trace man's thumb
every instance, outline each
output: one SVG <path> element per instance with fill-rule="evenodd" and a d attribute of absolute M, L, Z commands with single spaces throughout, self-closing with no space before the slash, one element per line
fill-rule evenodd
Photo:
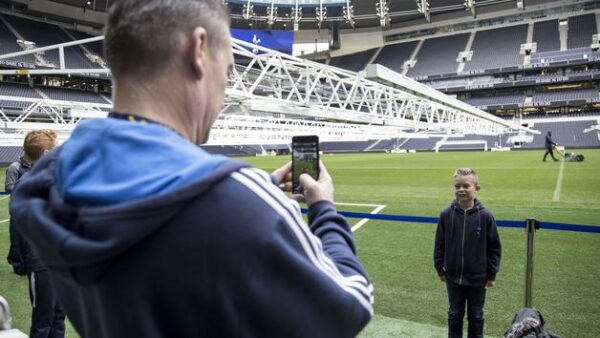
<path fill-rule="evenodd" d="M 299 176 L 299 182 L 302 187 L 307 188 L 312 186 L 317 182 L 308 174 L 304 173 Z"/>

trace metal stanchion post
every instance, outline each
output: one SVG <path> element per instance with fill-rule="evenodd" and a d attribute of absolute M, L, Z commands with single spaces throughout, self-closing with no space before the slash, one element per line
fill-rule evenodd
<path fill-rule="evenodd" d="M 526 257 L 525 287 L 524 306 L 527 307 L 532 307 L 532 296 L 533 274 L 533 266 L 534 244 L 534 238 L 535 230 L 539 228 L 538 222 L 535 218 L 529 217 L 526 220 L 526 234 L 527 238 Z"/>

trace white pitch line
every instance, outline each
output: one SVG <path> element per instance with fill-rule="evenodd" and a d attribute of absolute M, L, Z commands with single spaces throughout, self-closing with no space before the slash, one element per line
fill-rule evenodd
<path fill-rule="evenodd" d="M 370 219 L 364 218 L 351 228 L 351 231 L 354 232 L 364 225 Z M 376 214 L 386 207 L 386 205 L 377 205 L 379 206 L 372 211 L 371 210 L 370 214 Z"/>
<path fill-rule="evenodd" d="M 557 202 L 560 200 L 560 196 L 562 188 L 563 174 L 564 162 L 564 158 L 561 162 L 558 176 L 556 186 L 553 197 L 553 202 Z"/>
<path fill-rule="evenodd" d="M 2 223 L 8 222 L 10 219 L 11 218 L 0 221 L 0 225 Z"/>
<path fill-rule="evenodd" d="M 2 200 L 6 199 L 10 197 L 10 195 L 7 195 L 3 197 L 0 197 L 0 200 Z"/>

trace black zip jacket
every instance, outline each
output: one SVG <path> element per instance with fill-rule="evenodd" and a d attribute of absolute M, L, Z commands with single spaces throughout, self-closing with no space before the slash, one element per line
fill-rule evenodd
<path fill-rule="evenodd" d="M 551 136 L 547 135 L 545 137 L 545 148 L 548 149 L 553 149 L 551 148 L 557 144 L 552 140 Z"/>
<path fill-rule="evenodd" d="M 461 285 L 482 286 L 489 280 L 493 281 L 499 269 L 501 254 L 501 244 L 493 215 L 476 198 L 473 208 L 465 212 L 460 206 L 456 200 L 440 214 L 435 240 L 434 253 L 434 265 L 439 276 L 444 276 L 448 279 Z"/>
<path fill-rule="evenodd" d="M 29 245 L 16 229 L 11 216 L 9 227 L 10 241 L 9 252 L 7 258 L 8 263 L 13 267 L 14 274 L 25 275 L 29 273 L 45 270 L 44 266 L 40 262 L 35 256 Z M 12 193 L 22 176 L 32 168 L 29 166 L 22 156 L 19 160 L 14 162 L 7 168 L 5 182 L 5 192 Z"/>

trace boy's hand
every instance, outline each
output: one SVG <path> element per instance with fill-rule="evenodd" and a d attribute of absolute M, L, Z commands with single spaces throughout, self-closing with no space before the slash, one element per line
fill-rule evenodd
<path fill-rule="evenodd" d="M 495 281 L 488 280 L 486 283 L 486 287 L 493 287 L 495 285 Z"/>
<path fill-rule="evenodd" d="M 442 275 L 443 276 L 439 276 L 440 281 L 445 282 L 446 282 L 446 276 Z"/>

